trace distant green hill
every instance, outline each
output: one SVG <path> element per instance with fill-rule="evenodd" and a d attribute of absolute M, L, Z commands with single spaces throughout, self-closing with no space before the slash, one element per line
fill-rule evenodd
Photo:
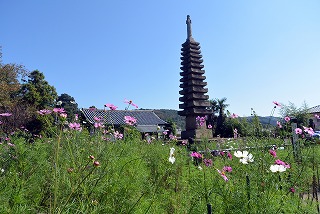
<path fill-rule="evenodd" d="M 178 128 L 183 129 L 184 129 L 185 125 L 185 117 L 179 116 L 177 110 L 167 109 L 154 109 L 153 111 L 162 119 L 166 121 L 167 121 L 171 120 L 175 122 Z M 265 116 L 267 117 L 258 116 L 262 125 L 268 125 L 270 119 L 270 125 L 275 126 L 277 121 L 281 121 L 279 117 L 275 117 Z M 251 123 L 253 116 L 248 116 L 250 117 L 246 117 L 249 123 L 250 121 Z"/>

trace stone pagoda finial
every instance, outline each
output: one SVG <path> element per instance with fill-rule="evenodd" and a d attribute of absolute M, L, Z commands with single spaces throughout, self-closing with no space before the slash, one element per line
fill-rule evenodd
<path fill-rule="evenodd" d="M 187 21 L 186 19 L 187 29 L 187 39 L 192 38 L 191 22 L 191 21 L 190 17 L 191 16 L 187 15 Z"/>

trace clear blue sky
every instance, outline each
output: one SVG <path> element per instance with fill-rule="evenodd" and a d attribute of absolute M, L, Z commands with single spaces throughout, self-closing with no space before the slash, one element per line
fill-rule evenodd
<path fill-rule="evenodd" d="M 258 115 L 269 116 L 273 107 L 272 100 L 286 104 L 290 101 L 299 106 L 305 101 L 311 107 L 320 104 L 319 96 L 320 52 L 320 0 L 242 0 L 230 0 L 226 1 L 210 0 L 205 1 L 177 0 L 152 1 L 148 0 L 121 1 L 95 0 L 90 1 L 72 0 L 57 0 L 53 1 L 35 0 L 0 0 L 0 24 L 1 28 L 0 39 L 3 55 L 3 63 L 21 63 L 30 71 L 37 69 L 44 73 L 46 80 L 57 89 L 58 94 L 66 93 L 74 97 L 80 108 L 94 105 L 101 109 L 106 102 L 116 105 L 121 109 L 125 109 L 124 98 L 131 99 L 142 108 L 161 109 L 179 109 L 179 90 L 181 45 L 186 39 L 186 16 L 191 15 L 193 37 L 200 43 L 208 85 L 210 99 L 226 97 L 230 112 L 241 116 L 250 115 L 252 107 Z"/>

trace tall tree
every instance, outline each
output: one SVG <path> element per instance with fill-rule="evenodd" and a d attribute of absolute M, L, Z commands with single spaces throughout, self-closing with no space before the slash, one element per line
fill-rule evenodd
<path fill-rule="evenodd" d="M 33 106 L 37 109 L 43 109 L 49 107 L 53 107 L 58 96 L 57 95 L 56 89 L 48 83 L 45 79 L 45 78 L 44 74 L 37 70 L 36 70 L 32 72 L 27 76 L 29 77 L 28 82 L 22 85 L 21 93 L 23 101 Z"/>
<path fill-rule="evenodd" d="M 78 105 L 73 97 L 65 93 L 62 93 L 58 98 L 58 102 L 61 101 L 60 107 L 61 106 L 66 111 L 69 120 L 73 120 L 75 114 L 79 114 Z"/>
<path fill-rule="evenodd" d="M 226 116 L 224 112 L 229 105 L 225 103 L 227 99 L 227 98 L 223 97 L 225 98 L 217 99 L 216 100 L 217 109 L 219 113 L 217 119 L 216 131 L 216 135 L 224 136 L 224 123 Z"/>

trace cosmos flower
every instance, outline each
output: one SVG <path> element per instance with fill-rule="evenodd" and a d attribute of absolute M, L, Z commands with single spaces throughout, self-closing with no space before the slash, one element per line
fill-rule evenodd
<path fill-rule="evenodd" d="M 129 116 L 124 116 L 124 122 L 127 124 L 132 126 L 136 124 L 137 120 L 133 117 Z"/>
<path fill-rule="evenodd" d="M 52 113 L 52 111 L 47 109 L 42 109 L 44 110 L 40 110 L 36 112 L 39 113 L 41 115 L 47 115 Z"/>
<path fill-rule="evenodd" d="M 171 162 L 173 164 L 175 161 L 174 153 L 175 149 L 173 147 L 171 148 L 170 149 L 169 158 L 169 162 Z"/>
<path fill-rule="evenodd" d="M 131 105 L 135 107 L 136 108 L 137 108 L 139 107 L 135 104 L 134 104 L 132 100 L 129 100 L 125 99 L 124 102 L 125 103 L 129 104 L 129 107 Z"/>
<path fill-rule="evenodd" d="M 302 134 L 303 133 L 302 130 L 303 129 L 297 128 L 295 130 L 296 135 L 297 134 Z"/>
<path fill-rule="evenodd" d="M 269 149 L 269 153 L 274 157 L 277 157 L 276 151 L 272 149 L 270 151 Z"/>
<path fill-rule="evenodd" d="M 231 118 L 238 118 L 239 116 L 237 114 L 233 113 L 232 112 Z"/>
<path fill-rule="evenodd" d="M 237 152 L 234 152 L 234 156 L 238 157 L 239 159 L 240 157 L 240 162 L 244 164 L 248 164 L 248 162 L 253 162 L 254 160 L 253 155 L 247 151 L 242 151 L 244 152 L 239 151 L 235 151 Z"/>
<path fill-rule="evenodd" d="M 212 159 L 205 159 L 204 158 L 203 163 L 208 167 L 212 166 L 213 162 Z"/>
<path fill-rule="evenodd" d="M 69 123 L 70 130 L 71 129 L 81 131 L 81 127 L 80 124 L 75 122 L 76 123 Z"/>
<path fill-rule="evenodd" d="M 314 133 L 313 129 L 310 127 L 304 127 L 303 125 L 304 131 L 305 132 L 309 133 L 307 134 L 313 135 Z"/>
<path fill-rule="evenodd" d="M 270 171 L 273 172 L 282 172 L 286 171 L 286 167 L 282 165 L 274 164 L 276 165 L 271 165 L 270 167 Z"/>
<path fill-rule="evenodd" d="M 109 110 L 116 110 L 118 107 L 112 104 L 106 104 L 103 106 L 108 107 L 111 109 Z"/>
<path fill-rule="evenodd" d="M 284 120 L 287 122 L 288 122 L 292 119 L 288 116 L 287 116 L 283 118 L 285 119 Z"/>
<path fill-rule="evenodd" d="M 279 102 L 275 101 L 273 101 L 273 104 L 275 104 L 275 107 L 281 107 L 281 104 Z"/>
<path fill-rule="evenodd" d="M 193 152 L 189 155 L 192 157 L 200 159 L 202 158 L 202 154 L 195 152 Z"/>
<path fill-rule="evenodd" d="M 65 113 L 65 112 L 64 108 L 55 108 L 54 107 L 53 112 L 57 113 L 61 113 L 59 114 L 64 113 Z"/>
<path fill-rule="evenodd" d="M 278 127 L 281 129 L 282 127 L 281 123 L 278 121 L 276 122 Z"/>
<path fill-rule="evenodd" d="M 228 180 L 227 176 L 225 175 L 225 171 L 220 171 L 218 168 L 217 170 L 218 172 L 225 181 L 227 182 Z"/>
<path fill-rule="evenodd" d="M 210 123 L 208 126 L 208 129 L 212 129 L 212 125 Z"/>
<path fill-rule="evenodd" d="M 8 113 L 1 113 L 0 116 L 8 117 L 12 115 L 13 114 L 6 112 Z"/>

